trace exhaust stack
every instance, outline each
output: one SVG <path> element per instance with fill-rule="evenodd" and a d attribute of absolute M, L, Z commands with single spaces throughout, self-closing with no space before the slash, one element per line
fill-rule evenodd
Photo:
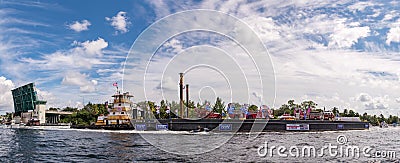
<path fill-rule="evenodd" d="M 183 85 L 183 73 L 179 73 L 180 77 L 179 87 L 180 91 L 180 106 L 179 115 L 182 119 L 184 114 L 183 103 L 183 88 L 184 90 Z"/>
<path fill-rule="evenodd" d="M 186 118 L 190 117 L 188 116 L 189 112 L 188 114 L 189 108 L 189 84 L 186 84 Z"/>

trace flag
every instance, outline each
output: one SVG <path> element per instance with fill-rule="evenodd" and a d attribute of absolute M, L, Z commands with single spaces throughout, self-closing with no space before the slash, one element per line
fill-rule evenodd
<path fill-rule="evenodd" d="M 113 82 L 113 86 L 118 87 L 118 85 L 116 81 L 114 84 Z"/>

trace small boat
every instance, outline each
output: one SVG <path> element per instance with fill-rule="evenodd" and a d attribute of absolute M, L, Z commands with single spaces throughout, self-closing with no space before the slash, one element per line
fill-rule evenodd
<path fill-rule="evenodd" d="M 380 128 L 388 128 L 388 124 L 387 123 L 383 121 L 383 122 L 380 123 Z"/>
<path fill-rule="evenodd" d="M 211 131 L 207 128 L 203 128 L 199 126 L 198 125 L 198 129 L 195 130 L 191 130 L 190 133 L 195 133 L 204 132 L 208 132 Z"/>

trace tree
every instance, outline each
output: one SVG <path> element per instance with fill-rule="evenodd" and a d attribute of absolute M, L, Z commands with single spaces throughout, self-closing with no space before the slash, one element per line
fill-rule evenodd
<path fill-rule="evenodd" d="M 59 109 L 60 108 L 56 108 L 50 107 L 49 110 L 54 111 L 58 111 Z"/>
<path fill-rule="evenodd" d="M 349 112 L 347 116 L 348 117 L 356 117 L 356 113 L 352 110 L 349 110 Z"/>
<path fill-rule="evenodd" d="M 277 110 L 276 114 L 280 115 L 285 114 L 292 114 L 292 110 L 291 110 L 289 105 L 285 104 L 284 104 Z"/>
<path fill-rule="evenodd" d="M 255 105 L 251 105 L 248 109 L 248 111 L 257 112 L 258 111 L 258 107 Z"/>
<path fill-rule="evenodd" d="M 337 107 L 333 107 L 332 112 L 335 116 L 336 115 L 339 113 L 339 109 Z"/>
<path fill-rule="evenodd" d="M 226 112 L 224 111 L 225 107 L 225 104 L 220 97 L 217 97 L 215 104 L 213 108 L 213 110 L 214 112 L 222 114 L 222 112 Z"/>
<path fill-rule="evenodd" d="M 311 101 L 304 101 L 300 104 L 302 107 L 302 108 L 306 109 L 310 108 L 315 109 L 318 104 L 310 100 Z"/>
<path fill-rule="evenodd" d="M 343 113 L 341 115 L 342 117 L 346 117 L 348 113 L 348 110 L 346 109 L 344 109 Z"/>
<path fill-rule="evenodd" d="M 67 108 L 63 108 L 62 111 L 71 112 L 77 112 L 78 110 L 78 108 L 66 107 Z"/>
<path fill-rule="evenodd" d="M 382 114 L 381 113 L 378 119 L 380 123 L 381 122 L 385 121 L 384 115 Z"/>
<path fill-rule="evenodd" d="M 6 115 L 7 121 L 11 121 L 13 117 L 13 113 L 10 113 L 6 112 Z"/>

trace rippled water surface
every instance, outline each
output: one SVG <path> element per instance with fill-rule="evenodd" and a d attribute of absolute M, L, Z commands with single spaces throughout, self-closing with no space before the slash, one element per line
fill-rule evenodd
<path fill-rule="evenodd" d="M 400 127 L 383 129 L 374 127 L 369 130 L 361 131 L 317 132 L 271 132 L 263 133 L 254 139 L 249 138 L 249 134 L 236 134 L 232 136 L 228 134 L 216 133 L 204 133 L 194 134 L 186 132 L 171 132 L 167 131 L 161 132 L 109 131 L 98 131 L 63 129 L 12 129 L 6 128 L 0 129 L 0 162 L 100 162 L 98 161 L 114 162 L 168 161 L 175 162 L 257 162 L 261 161 L 282 162 L 309 162 L 366 161 L 398 161 L 400 157 L 400 136 L 399 138 Z M 336 140 L 339 135 L 345 135 L 348 141 L 343 146 L 349 145 L 361 148 L 367 146 L 371 147 L 372 151 L 396 151 L 396 158 L 374 158 L 366 157 L 361 153 L 360 157 L 356 158 L 343 156 L 330 156 L 328 153 L 321 157 L 320 156 L 310 157 L 278 156 L 276 149 L 271 157 L 269 153 L 264 157 L 258 155 L 258 148 L 268 142 L 269 149 L 273 146 L 283 146 L 287 148 L 294 146 L 298 147 L 311 146 L 315 147 L 317 150 L 330 143 L 334 145 L 340 146 Z M 223 143 L 220 147 L 217 145 Z M 226 143 L 222 140 L 225 139 Z"/>

